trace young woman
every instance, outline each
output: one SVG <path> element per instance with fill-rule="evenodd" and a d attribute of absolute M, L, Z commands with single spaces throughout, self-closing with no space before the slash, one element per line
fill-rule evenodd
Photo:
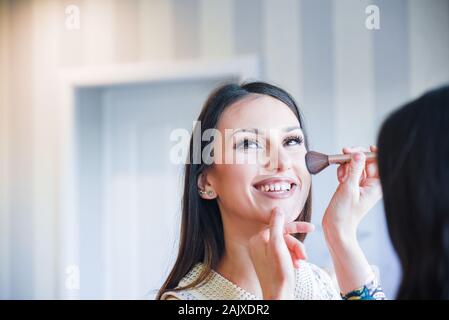
<path fill-rule="evenodd" d="M 397 295 L 397 299 L 449 299 L 449 85 L 428 93 L 402 107 L 387 118 L 382 127 L 378 138 L 379 152 L 378 156 L 380 176 L 384 193 L 384 202 L 388 228 L 393 245 L 398 254 L 402 268 L 402 279 Z"/>
<path fill-rule="evenodd" d="M 176 263 L 159 292 L 157 299 L 339 299 L 343 298 L 374 299 L 384 297 L 377 280 L 357 241 L 356 234 L 358 223 L 382 196 L 376 162 L 366 162 L 361 148 L 344 148 L 343 152 L 352 154 L 352 162 L 338 168 L 339 185 L 324 215 L 323 227 L 338 281 L 338 289 L 323 270 L 306 261 L 306 252 L 302 243 L 307 233 L 313 231 L 311 223 L 311 177 L 306 168 L 305 157 L 308 142 L 303 121 L 295 101 L 286 91 L 266 83 L 257 82 L 240 85 L 236 84 L 224 85 L 211 94 L 203 108 L 190 142 L 189 160 L 185 168 L 185 173 L 180 246 Z M 193 141 L 212 131 L 222 133 L 213 137 L 213 151 L 208 153 L 211 141 Z M 205 161 L 204 154 L 211 154 L 213 161 Z M 201 143 L 201 148 L 195 148 L 195 143 Z"/>

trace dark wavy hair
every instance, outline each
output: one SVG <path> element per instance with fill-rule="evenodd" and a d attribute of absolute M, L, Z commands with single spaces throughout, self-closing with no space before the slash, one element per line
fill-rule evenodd
<path fill-rule="evenodd" d="M 220 211 L 216 200 L 204 200 L 198 195 L 197 181 L 198 175 L 209 166 L 203 162 L 203 158 L 194 153 L 198 152 L 201 155 L 208 142 L 201 142 L 201 150 L 194 150 L 193 136 L 202 136 L 204 131 L 216 127 L 222 113 L 232 104 L 244 98 L 254 94 L 270 96 L 282 102 L 289 107 L 297 118 L 304 134 L 306 148 L 308 148 L 308 141 L 304 126 L 304 122 L 296 103 L 289 93 L 278 87 L 264 82 L 253 82 L 239 85 L 234 83 L 224 85 L 216 89 L 209 97 L 203 107 L 198 119 L 201 124 L 200 129 L 197 125 L 193 131 L 201 130 L 200 135 L 192 134 L 190 141 L 189 158 L 185 166 L 184 187 L 182 201 L 182 210 L 180 244 L 176 261 L 170 273 L 157 294 L 156 299 L 160 299 L 163 293 L 170 290 L 176 291 L 198 286 L 207 278 L 211 270 L 217 267 L 224 253 L 224 234 Z M 177 288 L 179 281 L 199 262 L 203 262 L 205 266 L 204 271 L 196 281 L 185 287 Z M 311 191 L 308 196 L 303 209 L 296 220 L 310 222 L 311 216 Z M 306 234 L 298 234 L 297 238 L 303 242 Z M 195 164 L 193 159 L 201 159 L 201 163 Z"/>
<path fill-rule="evenodd" d="M 391 240 L 400 260 L 402 271 L 402 277 L 396 299 L 449 299 L 449 85 L 430 92 L 407 104 L 390 115 L 382 125 L 378 139 L 378 162 L 388 228 Z"/>

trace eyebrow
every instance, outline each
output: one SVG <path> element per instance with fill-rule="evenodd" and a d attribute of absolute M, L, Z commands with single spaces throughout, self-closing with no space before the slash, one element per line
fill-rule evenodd
<path fill-rule="evenodd" d="M 257 134 L 262 130 L 260 130 L 256 128 L 242 128 L 234 131 L 233 134 L 240 132 L 249 132 Z M 281 130 L 284 132 L 289 132 L 294 130 L 301 129 L 301 127 L 297 126 L 288 126 L 290 127 L 285 127 Z"/>
<path fill-rule="evenodd" d="M 239 132 L 249 132 L 257 134 L 261 131 L 260 130 L 256 128 L 240 128 L 242 129 L 238 129 L 233 132 L 233 135 Z"/>
<path fill-rule="evenodd" d="M 291 127 L 286 127 L 282 130 L 285 132 L 288 132 L 299 129 L 301 130 L 301 127 L 297 126 L 289 126 Z"/>
<path fill-rule="evenodd" d="M 236 129 L 230 137 L 234 136 L 236 133 L 243 132 L 248 132 L 256 134 L 259 134 L 260 130 L 256 128 L 239 128 L 241 129 Z M 302 130 L 300 126 L 287 126 L 289 127 L 285 127 L 281 130 L 284 132 L 289 132 L 295 130 Z"/>

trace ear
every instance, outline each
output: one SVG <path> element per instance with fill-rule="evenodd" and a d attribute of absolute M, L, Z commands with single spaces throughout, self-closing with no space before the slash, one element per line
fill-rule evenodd
<path fill-rule="evenodd" d="M 202 172 L 198 177 L 197 184 L 200 197 L 204 199 L 209 200 L 216 199 L 217 195 L 214 189 L 208 180 L 207 172 Z"/>

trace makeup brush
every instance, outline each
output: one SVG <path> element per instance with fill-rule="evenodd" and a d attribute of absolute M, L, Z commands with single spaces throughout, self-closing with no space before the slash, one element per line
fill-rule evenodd
<path fill-rule="evenodd" d="M 308 171 L 312 174 L 317 174 L 323 170 L 331 164 L 340 164 L 350 162 L 351 158 L 351 154 L 346 154 L 328 155 L 313 151 L 306 152 L 305 160 Z M 376 152 L 364 152 L 367 160 L 376 158 Z"/>

